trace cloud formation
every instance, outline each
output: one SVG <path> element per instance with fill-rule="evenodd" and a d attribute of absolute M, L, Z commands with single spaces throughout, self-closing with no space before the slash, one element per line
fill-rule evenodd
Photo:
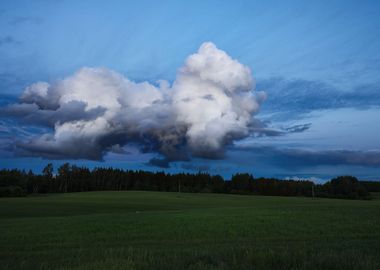
<path fill-rule="evenodd" d="M 289 80 L 277 77 L 264 80 L 258 81 L 258 87 L 263 90 L 269 95 L 261 111 L 268 113 L 277 112 L 281 112 L 281 116 L 290 116 L 283 113 L 290 112 L 296 117 L 303 113 L 307 113 L 314 110 L 331 109 L 352 107 L 357 108 L 380 107 L 380 89 L 378 84 L 365 84 L 348 89 L 340 89 L 321 81 L 311 81 L 299 79 Z"/>
<path fill-rule="evenodd" d="M 9 21 L 9 24 L 14 25 L 29 24 L 27 23 L 34 24 L 41 24 L 43 21 L 43 19 L 39 17 L 29 16 L 18 16 Z"/>
<path fill-rule="evenodd" d="M 71 76 L 51 84 L 44 82 L 38 82 L 27 87 L 21 96 L 20 103 L 9 105 L 1 113 L 15 117 L 32 124 L 38 124 L 51 127 L 53 131 L 17 144 L 18 148 L 25 155 L 35 155 L 50 158 L 69 158 L 102 159 L 103 155 L 115 147 L 130 144 L 138 146 L 143 152 L 156 152 L 162 155 L 166 161 L 187 160 L 194 156 L 206 158 L 221 158 L 227 146 L 238 140 L 249 136 L 259 121 L 254 118 L 265 98 L 265 93 L 254 91 L 255 85 L 250 69 L 217 48 L 212 42 L 202 43 L 197 53 L 190 55 L 178 71 L 176 79 L 171 85 L 166 81 L 161 80 L 154 84 L 146 82 L 137 83 L 114 71 L 104 68 L 82 68 Z"/>
<path fill-rule="evenodd" d="M 338 149 L 334 150 L 313 150 L 289 148 L 278 148 L 270 146 L 254 145 L 252 146 L 235 146 L 233 150 L 240 151 L 249 152 L 251 156 L 251 160 L 259 160 L 262 162 L 269 164 L 274 164 L 281 167 L 290 168 L 311 167 L 321 165 L 329 165 L 333 166 L 340 165 L 346 165 L 370 167 L 376 167 L 380 166 L 380 151 L 376 150 L 369 151 L 351 150 L 342 150 Z"/>
<path fill-rule="evenodd" d="M 0 36 L 0 46 L 7 45 L 17 45 L 21 44 L 21 42 L 14 39 L 12 36 L 8 35 L 6 36 Z"/>

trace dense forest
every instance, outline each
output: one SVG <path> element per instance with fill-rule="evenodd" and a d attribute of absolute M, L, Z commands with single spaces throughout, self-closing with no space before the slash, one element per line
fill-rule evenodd
<path fill-rule="evenodd" d="M 0 197 L 15 196 L 25 196 L 29 194 L 44 193 L 60 193 L 110 190 L 144 190 L 174 192 L 183 192 L 226 193 L 235 194 L 258 195 L 297 196 L 361 199 L 371 199 L 369 191 L 380 191 L 380 182 L 361 181 L 351 176 L 343 176 L 335 178 L 323 184 L 315 184 L 310 181 L 281 180 L 272 178 L 254 178 L 251 174 L 241 173 L 233 175 L 231 180 L 225 180 L 220 176 L 201 172 L 194 174 L 185 173 L 169 174 L 162 172 L 156 172 L 125 170 L 110 168 L 96 168 L 92 170 L 66 163 L 59 167 L 56 175 L 52 164 L 48 164 L 43 170 L 41 174 L 35 174 L 31 171 L 27 172 L 15 169 L 11 170 L 0 170 Z"/>

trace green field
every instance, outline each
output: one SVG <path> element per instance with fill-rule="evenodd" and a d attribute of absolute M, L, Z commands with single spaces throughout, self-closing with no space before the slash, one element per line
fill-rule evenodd
<path fill-rule="evenodd" d="M 204 194 L 185 194 L 129 191 L 125 192 L 94 192 L 46 195 L 21 198 L 0 198 L 0 269 L 380 269 L 380 197 L 370 201 L 301 198 Z"/>

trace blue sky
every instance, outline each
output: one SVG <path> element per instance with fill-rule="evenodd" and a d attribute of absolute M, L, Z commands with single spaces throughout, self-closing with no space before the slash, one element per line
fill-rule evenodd
<path fill-rule="evenodd" d="M 172 161 L 167 169 L 155 166 L 148 162 L 153 158 L 160 158 L 160 153 L 131 150 L 118 153 L 113 152 L 105 153 L 103 161 L 62 159 L 53 161 L 56 166 L 65 161 L 92 166 L 115 166 L 129 169 L 166 170 L 172 172 L 205 170 L 227 176 L 239 171 L 247 171 L 259 176 L 328 178 L 342 174 L 352 174 L 364 179 L 380 179 L 380 56 L 380 1 L 84 1 L 5 1 L 0 2 L 0 105 L 5 106 L 16 102 L 26 87 L 38 81 L 53 83 L 71 75 L 83 67 L 102 67 L 113 70 L 136 82 L 147 81 L 153 84 L 160 78 L 171 83 L 176 80 L 176 75 L 188 56 L 196 52 L 202 43 L 209 41 L 251 70 L 256 82 L 256 90 L 266 92 L 267 96 L 255 118 L 264 123 L 267 128 L 278 132 L 274 135 L 252 134 L 229 144 L 223 158 L 213 159 L 194 157 L 186 161 Z M 17 143 L 52 131 L 52 127 L 29 123 L 3 113 L 0 118 L 1 166 L 39 170 L 51 159 L 36 154 L 27 157 L 14 148 Z"/>

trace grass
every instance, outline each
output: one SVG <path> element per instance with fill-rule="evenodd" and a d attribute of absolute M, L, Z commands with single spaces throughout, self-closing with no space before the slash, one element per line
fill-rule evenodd
<path fill-rule="evenodd" d="M 22 198 L 0 198 L 0 269 L 211 269 L 380 269 L 380 197 L 376 195 L 374 200 L 368 201 L 282 197 L 248 196 L 208 194 L 185 194 L 133 191 L 127 192 L 94 192 L 46 195 Z"/>

